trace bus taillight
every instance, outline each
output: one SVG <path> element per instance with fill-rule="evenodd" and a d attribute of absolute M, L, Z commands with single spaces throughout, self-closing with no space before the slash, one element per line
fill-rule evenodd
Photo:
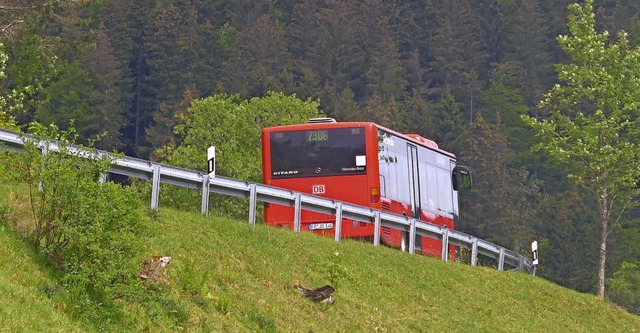
<path fill-rule="evenodd" d="M 376 203 L 380 202 L 380 192 L 379 188 L 373 187 L 371 187 L 370 190 L 370 197 L 371 203 Z"/>

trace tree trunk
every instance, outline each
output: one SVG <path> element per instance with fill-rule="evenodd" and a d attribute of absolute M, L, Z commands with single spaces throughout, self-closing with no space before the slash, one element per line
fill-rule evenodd
<path fill-rule="evenodd" d="M 597 290 L 597 294 L 600 298 L 605 296 L 605 277 L 606 257 L 606 253 L 608 230 L 608 219 L 601 219 L 601 228 L 602 226 L 601 235 L 599 257 L 598 279 Z"/>
<path fill-rule="evenodd" d="M 601 228 L 601 237 L 599 251 L 598 279 L 597 286 L 597 295 L 604 298 L 605 294 L 605 280 L 606 258 L 606 254 L 608 231 L 608 225 L 610 214 L 608 195 L 606 187 L 602 190 L 604 190 L 599 199 L 599 208 Z"/>

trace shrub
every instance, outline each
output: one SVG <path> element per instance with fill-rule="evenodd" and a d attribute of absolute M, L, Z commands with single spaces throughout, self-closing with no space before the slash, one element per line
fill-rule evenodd
<path fill-rule="evenodd" d="M 35 226 L 32 237 L 34 248 L 44 253 L 62 273 L 62 281 L 69 291 L 80 299 L 89 299 L 98 305 L 126 295 L 128 286 L 139 269 L 137 257 L 140 247 L 140 235 L 145 231 L 146 219 L 141 212 L 141 203 L 135 191 L 113 183 L 99 183 L 99 176 L 108 170 L 110 162 L 107 158 L 88 153 L 89 159 L 78 156 L 87 152 L 74 152 L 62 146 L 59 152 L 52 151 L 53 144 L 30 137 L 24 137 L 26 154 L 20 156 L 17 163 L 29 188 L 31 211 Z M 56 126 L 45 127 L 35 124 L 30 131 L 40 136 L 55 139 L 62 143 L 75 143 L 75 130 L 61 131 Z M 47 153 L 42 154 L 40 147 Z"/>
<path fill-rule="evenodd" d="M 640 314 L 640 263 L 636 262 L 623 262 L 618 270 L 615 272 L 614 277 L 609 280 L 609 298 L 616 303 L 622 306 L 634 314 Z"/>

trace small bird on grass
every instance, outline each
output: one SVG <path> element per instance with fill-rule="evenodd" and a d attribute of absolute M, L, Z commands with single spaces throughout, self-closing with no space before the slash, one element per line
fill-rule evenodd
<path fill-rule="evenodd" d="M 314 289 L 310 289 L 306 288 L 299 284 L 294 285 L 294 287 L 302 292 L 302 296 L 303 296 L 315 302 L 323 303 L 328 304 L 332 304 L 335 302 L 335 298 L 332 294 L 335 292 L 335 288 L 329 285 L 327 285 Z"/>

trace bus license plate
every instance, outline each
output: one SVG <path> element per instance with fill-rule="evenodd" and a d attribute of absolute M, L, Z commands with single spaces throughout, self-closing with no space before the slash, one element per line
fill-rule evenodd
<path fill-rule="evenodd" d="M 333 223 L 315 223 L 309 225 L 309 230 L 326 230 L 333 229 Z"/>

